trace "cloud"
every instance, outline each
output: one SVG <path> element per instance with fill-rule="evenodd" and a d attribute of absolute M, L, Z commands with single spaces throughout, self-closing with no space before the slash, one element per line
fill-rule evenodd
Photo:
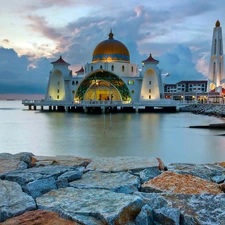
<path fill-rule="evenodd" d="M 165 78 L 164 82 L 167 83 L 175 83 L 180 81 L 181 80 L 195 80 L 206 79 L 206 77 L 196 69 L 196 65 L 193 62 L 191 49 L 182 45 L 176 45 L 176 46 L 172 48 L 172 49 L 161 56 L 159 58 L 159 66 L 163 71 L 161 72 L 165 73 L 169 73 L 169 76 Z"/>
<path fill-rule="evenodd" d="M 48 59 L 44 58 L 41 58 L 37 60 L 30 60 L 29 57 L 25 55 L 20 57 L 18 55 L 13 49 L 6 49 L 0 46 L 0 93 L 45 93 L 47 86 L 47 81 L 50 69 L 51 69 L 51 65 Z M 31 68 L 31 64 L 33 65 Z"/>

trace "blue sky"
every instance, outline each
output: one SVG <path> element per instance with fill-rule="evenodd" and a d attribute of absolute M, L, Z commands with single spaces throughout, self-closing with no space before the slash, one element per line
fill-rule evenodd
<path fill-rule="evenodd" d="M 112 0 L 43 0 L 9 0 L 1 3 L 0 14 L 1 25 L 0 54 L 0 93 L 44 93 L 47 85 L 49 72 L 53 66 L 49 63 L 56 60 L 61 55 L 71 66 L 73 73 L 86 63 L 91 61 L 93 50 L 98 43 L 108 38 L 109 29 L 113 28 L 114 38 L 124 43 L 130 51 L 131 62 L 141 65 L 141 61 L 147 58 L 150 53 L 160 61 L 159 66 L 164 74 L 168 73 L 171 75 L 164 80 L 169 83 L 178 81 L 182 79 L 205 79 L 207 75 L 211 43 L 212 33 L 216 20 L 220 20 L 222 29 L 225 25 L 225 5 L 223 0 L 216 0 L 212 1 L 206 0 L 172 0 L 168 1 L 158 0 Z"/>

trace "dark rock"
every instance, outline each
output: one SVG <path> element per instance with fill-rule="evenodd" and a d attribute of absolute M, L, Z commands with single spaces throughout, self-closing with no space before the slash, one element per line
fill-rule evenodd
<path fill-rule="evenodd" d="M 162 207 L 164 208 L 154 210 L 154 221 L 158 223 L 158 224 L 165 225 L 179 225 L 180 223 L 180 210 L 174 208 L 170 208 Z"/>
<path fill-rule="evenodd" d="M 76 170 L 72 171 L 69 171 L 64 173 L 58 177 L 59 180 L 64 178 L 68 180 L 68 182 L 70 182 L 81 178 L 83 174 L 80 170 Z"/>
<path fill-rule="evenodd" d="M 150 206 L 146 204 L 146 205 L 143 206 L 140 213 L 138 215 L 135 220 L 135 225 L 154 225 L 153 212 Z"/>
<path fill-rule="evenodd" d="M 220 176 L 215 176 L 211 178 L 212 181 L 218 184 L 223 183 L 225 179 L 225 174 L 224 174 Z"/>
<path fill-rule="evenodd" d="M 50 178 L 38 180 L 33 181 L 29 183 L 24 187 L 24 191 L 30 195 L 34 198 L 38 198 L 37 197 L 46 193 L 50 191 L 50 190 L 57 189 L 55 178 L 51 177 Z"/>
<path fill-rule="evenodd" d="M 44 179 L 52 177 L 56 179 L 61 175 L 66 172 L 71 171 L 76 171 L 76 168 L 68 167 L 57 165 L 51 165 L 53 166 L 35 167 L 23 170 L 16 170 L 2 174 L 0 177 L 2 179 L 8 180 L 10 181 L 14 181 L 21 185 L 22 187 L 31 182 L 37 180 Z"/>
<path fill-rule="evenodd" d="M 58 188 L 65 188 L 69 186 L 69 183 L 67 179 L 65 178 L 60 178 L 62 179 L 58 179 L 56 182 L 57 189 Z"/>
<path fill-rule="evenodd" d="M 20 169 L 27 169 L 28 167 L 27 163 L 26 163 L 23 161 L 19 162 L 20 163 L 16 166 Z"/>

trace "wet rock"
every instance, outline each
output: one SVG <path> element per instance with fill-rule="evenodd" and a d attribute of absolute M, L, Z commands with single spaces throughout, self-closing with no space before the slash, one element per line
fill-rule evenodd
<path fill-rule="evenodd" d="M 140 213 L 138 215 L 135 220 L 135 225 L 154 225 L 153 212 L 150 206 L 146 204 L 146 205 L 143 206 Z"/>
<path fill-rule="evenodd" d="M 79 170 L 75 170 L 73 171 L 69 171 L 64 173 L 58 177 L 59 180 L 64 178 L 68 180 L 68 182 L 76 180 L 81 178 L 83 174 L 84 173 Z"/>
<path fill-rule="evenodd" d="M 134 221 L 134 220 L 141 210 L 142 206 L 144 205 L 143 201 L 140 197 L 132 195 L 128 195 L 119 193 L 112 192 L 107 190 L 91 189 L 86 190 L 84 189 L 76 189 L 71 187 L 54 190 L 37 198 L 36 200 L 38 208 L 57 212 L 63 217 L 85 224 L 98 225 L 102 225 L 107 224 L 111 225 L 115 224 L 122 225 L 126 224 L 129 221 Z"/>
<path fill-rule="evenodd" d="M 49 156 L 35 156 L 36 161 L 37 160 L 36 164 L 39 165 L 59 165 L 73 167 L 82 166 L 86 167 L 91 161 L 91 159 L 87 158 L 83 158 L 72 156 L 63 156 L 64 155 L 61 155 L 53 157 Z"/>
<path fill-rule="evenodd" d="M 23 187 L 29 183 L 36 180 L 44 179 L 52 177 L 56 179 L 61 175 L 66 172 L 71 171 L 76 171 L 76 168 L 68 167 L 57 165 L 51 165 L 53 166 L 35 167 L 23 170 L 16 170 L 2 174 L 0 177 L 2 179 L 3 179 L 16 182 L 22 186 Z"/>
<path fill-rule="evenodd" d="M 58 214 L 53 212 L 41 210 L 37 210 L 33 211 L 27 212 L 19 216 L 9 219 L 2 223 L 0 224 L 5 225 L 80 225 L 78 223 L 61 218 L 60 218 Z"/>
<path fill-rule="evenodd" d="M 34 198 L 38 198 L 37 197 L 46 193 L 50 191 L 50 190 L 57 189 L 55 178 L 51 177 L 50 178 L 38 180 L 36 180 L 27 184 L 24 188 L 24 191 L 30 195 Z"/>
<path fill-rule="evenodd" d="M 216 176 L 221 176 L 225 175 L 225 168 L 216 163 L 210 164 L 197 164 L 179 163 L 168 164 L 167 167 L 168 171 L 172 171 L 176 173 L 183 174 L 187 174 L 199 177 L 210 181 Z"/>
<path fill-rule="evenodd" d="M 174 208 L 170 208 L 162 207 L 164 208 L 154 210 L 154 221 L 158 223 L 158 224 L 165 225 L 179 225 L 180 223 L 180 210 Z"/>
<path fill-rule="evenodd" d="M 111 190 L 117 192 L 124 193 L 128 194 L 137 191 L 140 186 L 140 181 L 139 177 L 130 174 L 126 172 L 110 173 L 104 173 L 95 171 L 91 171 L 86 173 L 82 176 L 82 179 L 73 181 L 69 183 L 69 185 L 76 188 L 95 189 L 102 189 Z"/>
<path fill-rule="evenodd" d="M 210 181 L 205 180 L 198 177 L 193 176 L 186 174 L 179 174 L 172 172 L 168 172 L 163 173 L 159 176 L 147 182 L 142 185 L 141 190 L 145 192 L 163 192 L 181 194 L 198 194 L 205 193 L 218 194 L 222 193 L 222 192 L 218 185 Z"/>
<path fill-rule="evenodd" d="M 0 222 L 2 222 L 11 217 L 24 213 L 25 211 L 32 210 L 36 209 L 36 205 L 34 199 L 30 196 L 23 192 L 21 188 L 17 183 L 8 181 L 0 180 L 0 191 L 1 195 L 0 200 Z"/>
<path fill-rule="evenodd" d="M 213 225 L 218 225 L 224 219 L 222 215 L 224 214 L 225 208 L 225 194 L 220 194 L 216 195 L 210 194 L 190 195 L 182 194 L 170 194 L 160 193 L 156 194 L 156 193 L 151 194 L 149 193 L 144 193 L 138 192 L 137 195 L 142 197 L 146 204 L 150 205 L 154 212 L 158 209 L 160 209 L 164 207 L 169 208 L 174 208 L 180 210 L 181 216 L 181 224 L 188 225 L 204 225 L 208 224 Z"/>
<path fill-rule="evenodd" d="M 92 170 L 94 170 L 104 172 L 116 172 L 127 171 L 138 172 L 144 169 L 149 168 L 158 168 L 158 169 L 162 167 L 162 163 L 161 160 L 153 157 L 97 157 L 99 158 L 94 158 L 92 162 L 87 166 L 87 169 Z"/>

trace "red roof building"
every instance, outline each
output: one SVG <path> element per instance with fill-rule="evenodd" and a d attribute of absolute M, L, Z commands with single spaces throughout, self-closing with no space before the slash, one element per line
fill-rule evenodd
<path fill-rule="evenodd" d="M 145 60 L 141 62 L 144 63 L 154 63 L 158 64 L 159 62 L 159 61 L 154 59 L 151 54 L 150 54 L 148 58 Z"/>
<path fill-rule="evenodd" d="M 61 57 L 57 60 L 51 63 L 52 64 L 64 64 L 71 65 L 69 63 L 65 62 L 62 58 L 62 56 L 59 56 Z"/>

